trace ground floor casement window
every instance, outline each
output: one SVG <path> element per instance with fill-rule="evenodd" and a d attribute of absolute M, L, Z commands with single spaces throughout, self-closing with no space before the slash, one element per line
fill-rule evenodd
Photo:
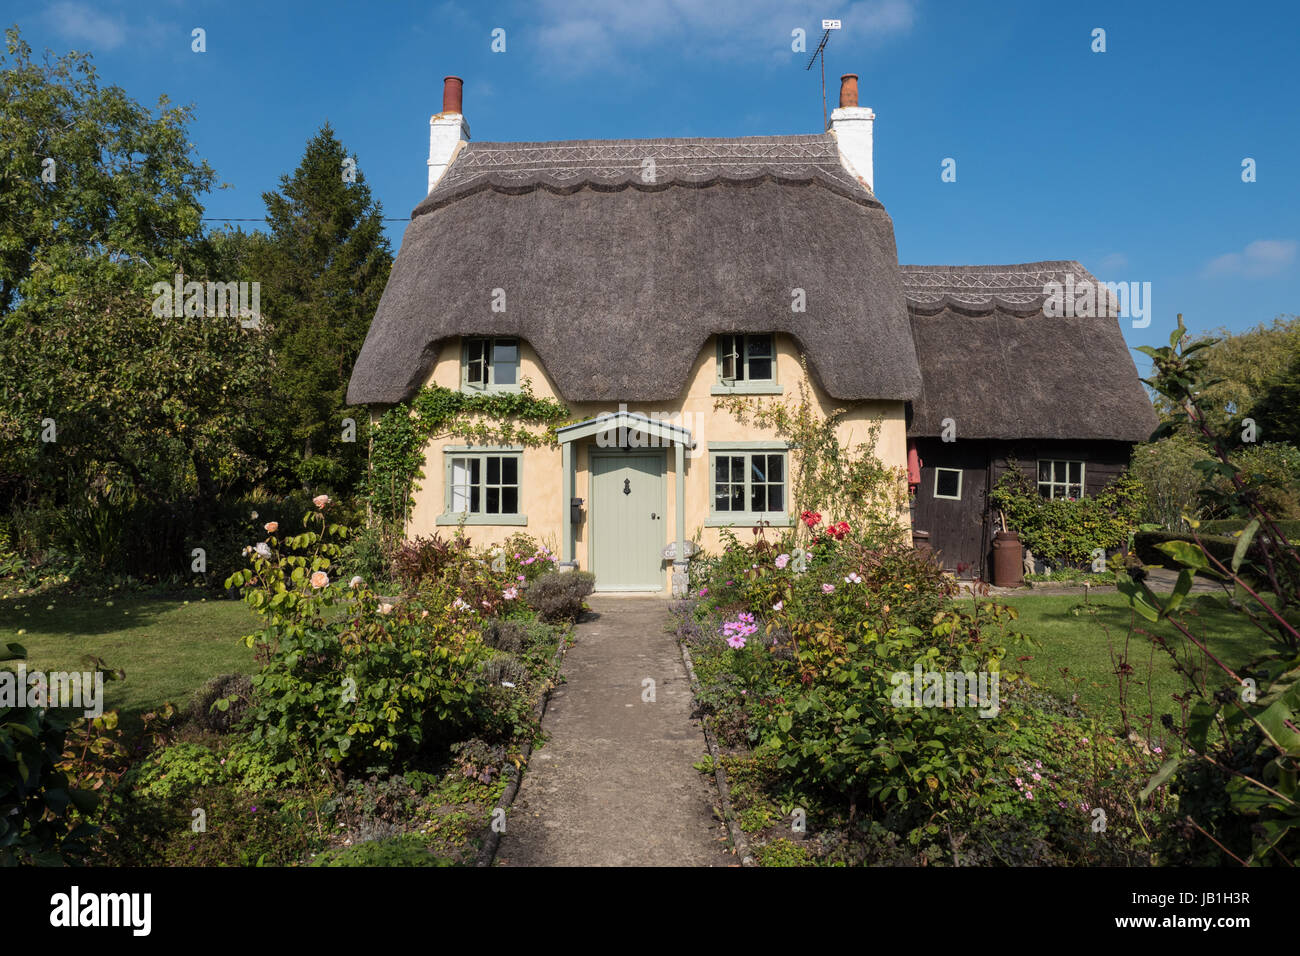
<path fill-rule="evenodd" d="M 454 523 L 463 519 L 468 523 L 483 524 L 525 524 L 520 508 L 522 477 L 522 449 L 493 449 L 483 451 L 457 447 L 445 449 L 445 490 L 444 513 L 439 519 L 440 524 Z"/>
<path fill-rule="evenodd" d="M 1066 498 L 1075 499 L 1083 497 L 1084 493 L 1085 462 L 1076 460 L 1062 460 L 1040 459 L 1038 463 L 1038 486 L 1041 496 L 1049 498 Z"/>
<path fill-rule="evenodd" d="M 710 472 L 712 484 L 711 523 L 747 523 L 760 520 L 785 522 L 787 518 L 787 451 L 783 448 L 716 448 L 710 445 Z"/>

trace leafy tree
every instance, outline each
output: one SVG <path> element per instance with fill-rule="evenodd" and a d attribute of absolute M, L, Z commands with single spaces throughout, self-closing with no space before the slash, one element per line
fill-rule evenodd
<path fill-rule="evenodd" d="M 20 478 L 11 496 L 67 507 L 92 502 L 119 513 L 137 499 L 159 503 L 187 494 L 207 503 L 248 467 L 237 437 L 248 427 L 250 399 L 265 379 L 266 350 L 261 332 L 242 328 L 237 319 L 155 314 L 153 284 L 198 279 L 222 260 L 224 239 L 202 240 L 199 196 L 211 187 L 214 176 L 207 164 L 193 157 L 187 126 L 192 110 L 170 107 L 163 97 L 155 114 L 115 87 L 101 88 L 88 59 L 77 53 L 36 64 L 15 29 L 8 31 L 6 69 L 0 75 L 0 133 L 12 147 L 0 156 L 0 424 L 9 440 L 0 445 L 0 472 Z M 52 158 L 54 174 L 42 179 L 43 160 Z"/>
<path fill-rule="evenodd" d="M 265 413 L 267 453 L 277 464 L 277 478 L 310 486 L 328 485 L 343 491 L 355 489 L 365 470 L 366 410 L 345 407 L 346 385 L 388 277 L 392 259 L 391 246 L 383 232 L 382 205 L 373 198 L 363 174 L 327 122 L 308 143 L 302 161 L 292 174 L 281 177 L 280 190 L 265 193 L 269 236 L 259 260 L 263 307 L 275 324 L 272 342 L 275 357 Z M 342 442 L 342 420 L 347 416 L 357 421 L 356 443 Z"/>
<path fill-rule="evenodd" d="M 1267 441 L 1285 442 L 1293 446 L 1300 446 L 1300 347 L 1296 347 L 1289 365 L 1274 379 L 1268 389 L 1252 409 L 1261 437 Z"/>

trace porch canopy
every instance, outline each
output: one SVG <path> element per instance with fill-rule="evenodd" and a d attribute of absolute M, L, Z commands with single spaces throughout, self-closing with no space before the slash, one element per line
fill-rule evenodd
<path fill-rule="evenodd" d="M 685 563 L 684 528 L 685 524 L 684 449 L 695 447 L 695 441 L 689 428 L 672 423 L 666 415 L 651 416 L 630 412 L 623 405 L 618 412 L 609 413 L 559 428 L 556 433 L 562 452 L 562 473 L 563 483 L 561 524 L 563 529 L 562 562 L 575 565 L 574 531 L 570 508 L 574 495 L 576 479 L 572 450 L 574 441 L 593 437 L 604 447 L 641 448 L 673 447 L 675 460 L 675 512 L 676 544 L 674 554 L 674 563 Z"/>

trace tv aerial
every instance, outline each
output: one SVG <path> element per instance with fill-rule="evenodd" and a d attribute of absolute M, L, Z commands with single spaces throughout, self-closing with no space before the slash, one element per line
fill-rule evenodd
<path fill-rule="evenodd" d="M 824 32 L 820 42 L 805 69 L 810 70 L 814 62 L 821 61 L 821 81 L 824 121 L 824 129 L 827 124 L 828 118 L 826 104 L 825 72 L 824 65 L 824 51 L 832 31 L 841 29 L 841 21 L 837 19 L 822 19 L 822 27 Z"/>

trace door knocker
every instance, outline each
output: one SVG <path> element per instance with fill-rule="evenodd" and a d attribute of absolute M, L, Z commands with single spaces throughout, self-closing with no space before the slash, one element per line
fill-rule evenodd
<path fill-rule="evenodd" d="M 623 493 L 626 495 L 630 495 L 630 479 L 625 479 Z"/>

